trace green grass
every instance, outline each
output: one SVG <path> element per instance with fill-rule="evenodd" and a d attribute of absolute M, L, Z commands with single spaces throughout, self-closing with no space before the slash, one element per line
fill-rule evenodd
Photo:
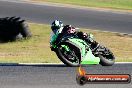
<path fill-rule="evenodd" d="M 132 0 L 31 0 L 34 1 L 40 1 L 47 2 L 60 3 L 67 4 L 78 5 L 82 6 L 95 7 L 108 8 L 117 9 L 132 10 Z"/>
<path fill-rule="evenodd" d="M 19 40 L 15 42 L 1 43 L 0 44 L 0 63 L 57 63 L 61 61 L 59 60 L 54 52 L 50 51 L 49 45 L 50 31 L 50 27 L 49 25 L 41 24 L 29 23 L 29 26 L 31 30 L 33 35 L 32 38 L 25 40 Z M 114 53 L 116 57 L 116 61 L 124 62 L 127 61 L 132 61 L 132 37 L 130 36 L 122 36 L 116 33 L 105 32 L 89 30 L 83 30 L 82 28 L 82 31 L 93 33 L 97 41 L 98 41 L 102 44 L 103 44 L 111 49 L 113 53 Z"/>

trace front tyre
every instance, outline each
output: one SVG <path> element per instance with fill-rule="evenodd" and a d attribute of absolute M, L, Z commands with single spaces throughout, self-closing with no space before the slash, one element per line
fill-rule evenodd
<path fill-rule="evenodd" d="M 78 66 L 80 62 L 81 57 L 79 48 L 75 45 L 68 42 L 63 42 L 59 44 L 57 50 L 55 51 L 58 57 L 62 62 L 68 66 Z M 65 50 L 67 49 L 62 46 L 66 46 L 68 50 Z"/>

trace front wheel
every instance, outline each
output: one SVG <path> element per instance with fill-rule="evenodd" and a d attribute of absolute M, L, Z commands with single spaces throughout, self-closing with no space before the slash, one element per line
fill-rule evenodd
<path fill-rule="evenodd" d="M 81 63 L 80 62 L 81 57 L 79 48 L 75 45 L 68 42 L 63 42 L 59 44 L 57 50 L 55 51 L 58 57 L 62 62 L 68 66 L 77 66 Z"/>

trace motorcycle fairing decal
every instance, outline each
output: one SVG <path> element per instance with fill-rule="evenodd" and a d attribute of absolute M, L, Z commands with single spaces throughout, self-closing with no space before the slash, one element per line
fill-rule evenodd
<path fill-rule="evenodd" d="M 83 40 L 79 39 L 68 39 L 80 47 L 81 50 L 80 50 L 82 58 L 81 59 L 81 64 L 99 64 L 100 60 L 100 58 L 98 57 L 96 57 L 93 55 L 91 50 L 88 46 Z M 87 47 L 89 48 L 87 52 L 86 50 L 86 46 Z"/>

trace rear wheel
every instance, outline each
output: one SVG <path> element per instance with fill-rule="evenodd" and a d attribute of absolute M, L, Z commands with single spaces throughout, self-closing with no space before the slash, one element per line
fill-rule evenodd
<path fill-rule="evenodd" d="M 115 62 L 115 58 L 113 54 L 108 48 L 104 47 L 103 46 L 104 50 L 102 53 L 102 54 L 99 55 L 100 60 L 100 64 L 103 66 L 112 66 Z"/>
<path fill-rule="evenodd" d="M 57 48 L 56 53 L 58 57 L 62 62 L 68 66 L 78 66 L 80 62 L 81 57 L 79 48 L 75 45 L 72 44 L 68 42 L 64 42 L 60 44 L 59 43 L 58 50 Z"/>

